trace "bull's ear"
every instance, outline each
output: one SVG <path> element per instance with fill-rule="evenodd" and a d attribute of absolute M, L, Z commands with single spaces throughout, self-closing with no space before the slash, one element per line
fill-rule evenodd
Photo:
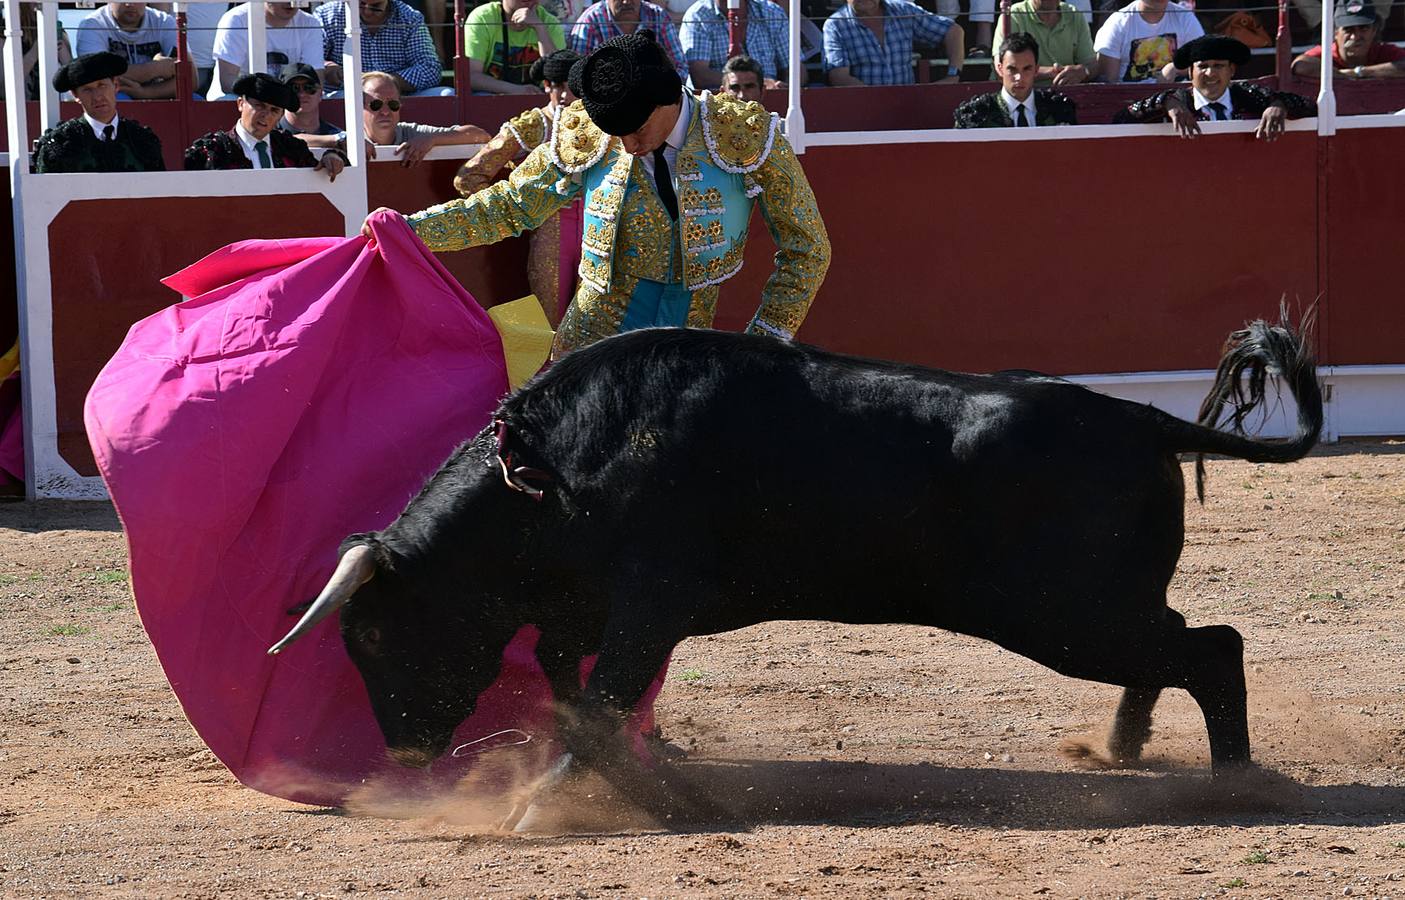
<path fill-rule="evenodd" d="M 336 569 L 325 587 L 293 629 L 267 651 L 269 655 L 274 655 L 305 634 L 321 621 L 346 604 L 354 593 L 376 575 L 375 551 L 366 543 L 356 543 L 348 547 L 344 541 L 344 549 Z"/>

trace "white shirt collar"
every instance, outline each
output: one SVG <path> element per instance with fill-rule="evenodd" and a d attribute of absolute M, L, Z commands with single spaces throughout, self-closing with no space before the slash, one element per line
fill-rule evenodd
<path fill-rule="evenodd" d="M 1225 115 L 1227 119 L 1233 118 L 1233 107 L 1228 87 L 1217 100 L 1211 101 L 1206 98 L 1196 89 L 1193 87 L 1191 88 L 1194 104 L 1194 110 L 1198 111 L 1212 102 L 1217 102 L 1223 105 L 1225 109 Z M 1213 113 L 1206 114 L 1213 118 Z"/>
<path fill-rule="evenodd" d="M 676 152 L 681 149 L 686 139 L 693 112 L 693 106 L 694 102 L 689 92 L 685 90 L 682 94 L 682 98 L 679 115 L 676 123 L 666 140 L 666 150 L 670 149 Z"/>
<path fill-rule="evenodd" d="M 244 149 L 246 157 L 253 163 L 255 168 L 260 168 L 260 163 L 256 149 L 257 139 L 244 128 L 241 121 L 236 121 L 234 131 Z M 271 158 L 272 148 L 268 136 L 263 139 Z"/>
<path fill-rule="evenodd" d="M 113 127 L 114 137 L 121 118 L 115 112 L 111 121 L 107 123 L 103 123 L 91 117 L 85 112 L 83 117 L 92 129 L 97 140 L 103 140 L 103 129 L 109 125 Z"/>
<path fill-rule="evenodd" d="M 1022 105 L 1025 107 L 1027 120 L 1030 126 L 1035 126 L 1035 92 L 1031 91 L 1023 102 L 1017 101 L 1003 86 L 999 93 L 1011 117 L 1012 122 L 1017 121 L 1017 108 Z"/>

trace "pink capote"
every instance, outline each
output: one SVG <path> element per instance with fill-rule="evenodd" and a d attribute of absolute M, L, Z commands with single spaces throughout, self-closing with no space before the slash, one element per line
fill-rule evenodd
<path fill-rule="evenodd" d="M 487 315 L 397 216 L 373 218 L 374 240 L 333 238 L 242 242 L 225 247 L 163 282 L 191 298 L 137 323 L 88 393 L 84 419 L 98 465 L 127 532 L 134 597 L 144 626 L 188 719 L 216 756 L 246 785 L 282 798 L 334 806 L 365 778 L 393 770 L 360 677 L 344 651 L 334 616 L 275 658 L 264 653 L 296 621 L 286 610 L 316 595 L 333 570 L 344 536 L 387 526 L 455 446 L 480 431 L 507 385 L 501 342 Z M 549 690 L 532 654 L 537 631 L 526 626 L 505 651 L 502 673 L 458 732 L 456 745 L 507 728 L 522 728 L 539 741 L 550 736 Z M 441 780 L 462 774 L 474 757 L 440 759 L 426 778 Z M 646 729 L 657 681 L 635 720 Z"/>

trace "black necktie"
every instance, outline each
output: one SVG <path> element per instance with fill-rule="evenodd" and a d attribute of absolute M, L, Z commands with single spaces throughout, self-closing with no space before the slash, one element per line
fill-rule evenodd
<path fill-rule="evenodd" d="M 103 126 L 103 142 L 109 142 L 113 140 L 114 126 L 110 124 Z"/>
<path fill-rule="evenodd" d="M 660 198 L 670 215 L 671 219 L 676 220 L 678 216 L 678 206 L 677 199 L 671 178 L 671 174 L 664 153 L 664 144 L 653 151 L 655 185 Z"/>
<path fill-rule="evenodd" d="M 1213 111 L 1215 120 L 1225 120 L 1227 119 L 1225 107 L 1221 102 L 1212 102 L 1207 104 L 1207 108 Z"/>
<path fill-rule="evenodd" d="M 1025 107 L 1022 103 L 1017 106 L 1017 112 L 1016 127 L 1028 127 L 1029 125 Z"/>

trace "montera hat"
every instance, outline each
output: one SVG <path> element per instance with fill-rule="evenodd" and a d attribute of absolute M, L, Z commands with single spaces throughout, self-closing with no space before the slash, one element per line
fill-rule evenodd
<path fill-rule="evenodd" d="M 230 92 L 240 97 L 257 99 L 267 104 L 295 113 L 301 108 L 298 93 L 286 84 L 270 75 L 261 72 L 243 75 L 235 81 Z"/>
<path fill-rule="evenodd" d="M 529 78 L 532 83 L 538 83 L 544 80 L 557 85 L 568 81 L 570 71 L 573 65 L 583 57 L 571 49 L 561 49 L 554 52 L 533 62 L 529 74 Z"/>
<path fill-rule="evenodd" d="M 1176 69 L 1188 69 L 1195 62 L 1211 60 L 1225 60 L 1238 67 L 1248 62 L 1250 58 L 1250 50 L 1243 42 L 1231 37 L 1211 34 L 1203 36 L 1188 42 L 1177 49 L 1173 61 Z"/>
<path fill-rule="evenodd" d="M 572 67 L 568 81 L 572 91 L 581 100 L 588 115 L 601 130 L 615 136 L 629 135 L 639 130 L 657 107 L 679 103 L 682 86 L 681 79 L 651 30 L 642 28 L 632 33 L 610 39 Z"/>
<path fill-rule="evenodd" d="M 1350 27 L 1377 24 L 1378 20 L 1374 6 L 1364 0 L 1347 0 L 1336 5 L 1334 12 L 1334 22 L 1337 27 Z"/>
<path fill-rule="evenodd" d="M 128 65 L 123 57 L 110 52 L 103 51 L 77 57 L 58 69 L 52 79 L 53 88 L 60 93 L 73 90 L 82 85 L 107 78 L 114 78 L 126 72 Z"/>
<path fill-rule="evenodd" d="M 290 85 L 295 79 L 302 78 L 308 80 L 311 85 L 320 87 L 321 83 L 316 69 L 305 63 L 300 62 L 295 64 L 283 67 L 281 79 L 284 84 Z"/>

